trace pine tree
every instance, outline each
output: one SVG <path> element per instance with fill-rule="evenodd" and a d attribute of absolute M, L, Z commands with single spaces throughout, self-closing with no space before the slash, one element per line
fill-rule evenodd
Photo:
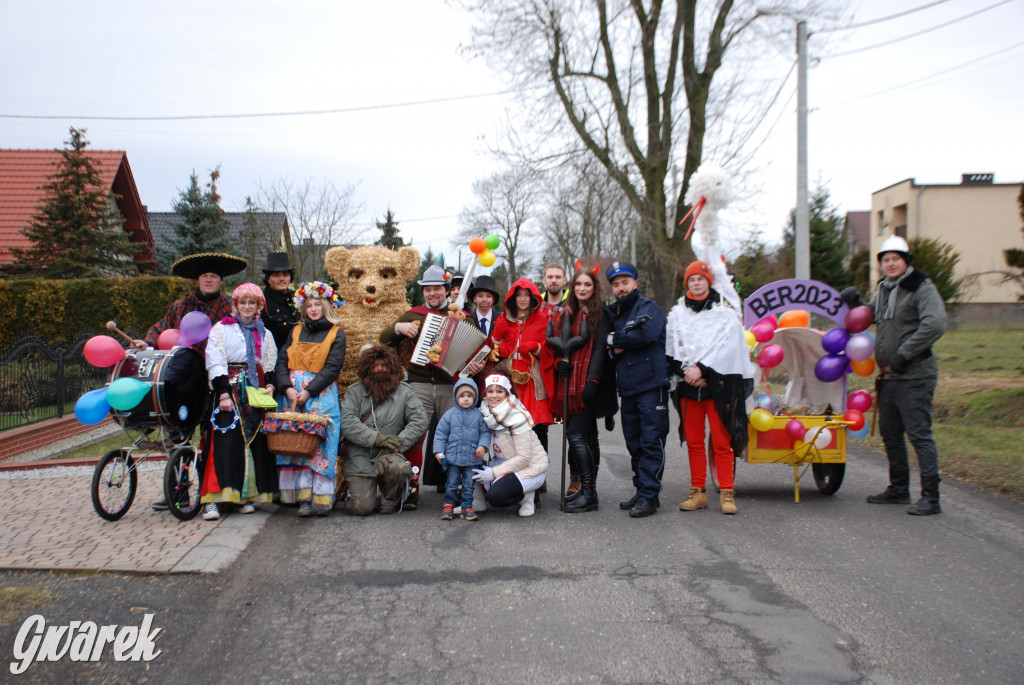
<path fill-rule="evenodd" d="M 385 216 L 384 222 L 376 222 L 376 226 L 381 232 L 381 236 L 374 244 L 385 247 L 393 250 L 397 250 L 405 245 L 403 238 L 399 235 L 398 222 L 394 220 L 394 216 L 389 206 Z"/>
<path fill-rule="evenodd" d="M 210 172 L 210 180 L 204 191 L 199 185 L 196 173 L 192 172 L 188 189 L 179 191 L 179 198 L 173 209 L 182 218 L 173 224 L 174 234 L 168 237 L 167 246 L 158 250 L 158 264 L 167 272 L 173 263 L 184 256 L 201 253 L 223 253 L 236 254 L 234 243 L 228 231 L 229 225 L 219 204 L 220 199 L 216 185 L 220 174 L 219 167 Z"/>
<path fill-rule="evenodd" d="M 827 187 L 819 186 L 813 193 L 809 201 L 810 257 L 811 278 L 841 290 L 852 282 L 852 277 L 846 266 L 847 246 L 843 218 L 831 203 L 830 195 Z M 795 254 L 795 212 L 791 212 L 789 224 L 784 234 L 782 251 L 788 255 Z"/>
<path fill-rule="evenodd" d="M 131 242 L 129 236 L 123 229 L 123 220 L 116 206 L 116 198 L 105 185 L 94 162 L 86 151 L 88 142 L 84 137 L 86 130 L 70 127 L 70 137 L 61 152 L 61 160 L 54 174 L 48 176 L 49 182 L 43 186 L 45 199 L 22 233 L 33 243 L 31 248 L 10 248 L 14 259 L 11 271 L 22 272 L 34 278 L 80 278 L 117 275 L 138 275 L 138 269 L 133 258 L 144 247 Z"/>

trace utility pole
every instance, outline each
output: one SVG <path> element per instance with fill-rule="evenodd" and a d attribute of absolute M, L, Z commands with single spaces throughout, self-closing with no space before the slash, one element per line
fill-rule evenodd
<path fill-rule="evenodd" d="M 801 20 L 797 25 L 798 77 L 797 134 L 797 200 L 795 218 L 795 278 L 800 279 L 810 279 L 810 266 L 808 191 L 807 120 L 808 116 L 807 93 L 807 67 L 808 63 L 807 46 L 807 23 Z"/>

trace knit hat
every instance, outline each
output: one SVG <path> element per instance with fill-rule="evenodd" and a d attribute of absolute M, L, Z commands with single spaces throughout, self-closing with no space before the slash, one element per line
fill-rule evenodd
<path fill-rule="evenodd" d="M 684 284 L 688 284 L 691 277 L 695 275 L 702 276 L 707 279 L 709 286 L 713 284 L 713 276 L 707 264 L 702 261 L 693 261 L 685 270 Z"/>

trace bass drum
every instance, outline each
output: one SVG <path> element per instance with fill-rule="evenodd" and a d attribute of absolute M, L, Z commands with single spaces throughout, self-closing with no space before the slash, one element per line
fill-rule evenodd
<path fill-rule="evenodd" d="M 152 384 L 151 390 L 136 407 L 128 411 L 110 410 L 115 420 L 124 428 L 146 428 L 161 425 L 168 428 L 176 428 L 186 435 L 190 435 L 204 415 L 209 395 L 204 358 L 192 348 L 177 347 L 170 350 L 152 350 L 128 351 L 125 357 L 114 367 L 111 377 L 111 382 L 128 377 Z"/>

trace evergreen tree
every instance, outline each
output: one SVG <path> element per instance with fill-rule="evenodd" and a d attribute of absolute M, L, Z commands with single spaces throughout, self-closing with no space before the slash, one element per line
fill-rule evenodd
<path fill-rule="evenodd" d="M 840 290 L 851 284 L 852 278 L 846 266 L 847 246 L 843 218 L 831 203 L 830 195 L 827 188 L 819 185 L 811 196 L 808 209 L 810 236 L 810 258 L 811 278 L 829 285 Z M 795 255 L 795 212 L 791 212 L 789 224 L 784 234 L 782 250 L 784 254 Z"/>
<path fill-rule="evenodd" d="M 394 220 L 394 216 L 389 206 L 383 222 L 376 222 L 376 226 L 381 232 L 381 237 L 373 244 L 389 248 L 393 250 L 397 250 L 405 245 L 403 238 L 399 235 L 398 222 Z"/>
<path fill-rule="evenodd" d="M 129 236 L 123 229 L 123 220 L 116 206 L 116 198 L 105 185 L 94 162 L 86 151 L 85 129 L 70 127 L 70 138 L 61 151 L 61 162 L 44 187 L 45 199 L 22 233 L 33 243 L 31 248 L 10 248 L 14 259 L 11 269 L 36 278 L 81 278 L 120 275 L 138 275 L 138 269 L 133 258 L 144 247 L 131 242 Z"/>
<path fill-rule="evenodd" d="M 914 238 L 907 241 L 913 259 L 913 267 L 927 273 L 945 303 L 950 303 L 957 301 L 963 289 L 964 281 L 955 277 L 956 268 L 961 255 L 950 244 L 934 238 Z"/>
<path fill-rule="evenodd" d="M 417 282 L 423 278 L 424 273 L 429 266 L 437 264 L 443 264 L 443 254 L 435 255 L 429 245 L 426 251 L 422 256 L 421 263 L 417 276 L 407 284 L 407 299 L 413 307 L 424 304 L 424 300 L 422 296 L 421 287 Z"/>
<path fill-rule="evenodd" d="M 210 180 L 205 189 L 200 188 L 196 172 L 191 173 L 189 188 L 179 191 L 179 198 L 173 209 L 182 218 L 173 224 L 174 234 L 168 237 L 167 246 L 158 251 L 158 263 L 164 271 L 169 271 L 171 265 L 180 258 L 191 254 L 204 253 L 224 253 L 237 254 L 228 231 L 229 225 L 219 204 L 220 199 L 216 185 L 220 174 L 219 167 L 210 172 Z"/>

